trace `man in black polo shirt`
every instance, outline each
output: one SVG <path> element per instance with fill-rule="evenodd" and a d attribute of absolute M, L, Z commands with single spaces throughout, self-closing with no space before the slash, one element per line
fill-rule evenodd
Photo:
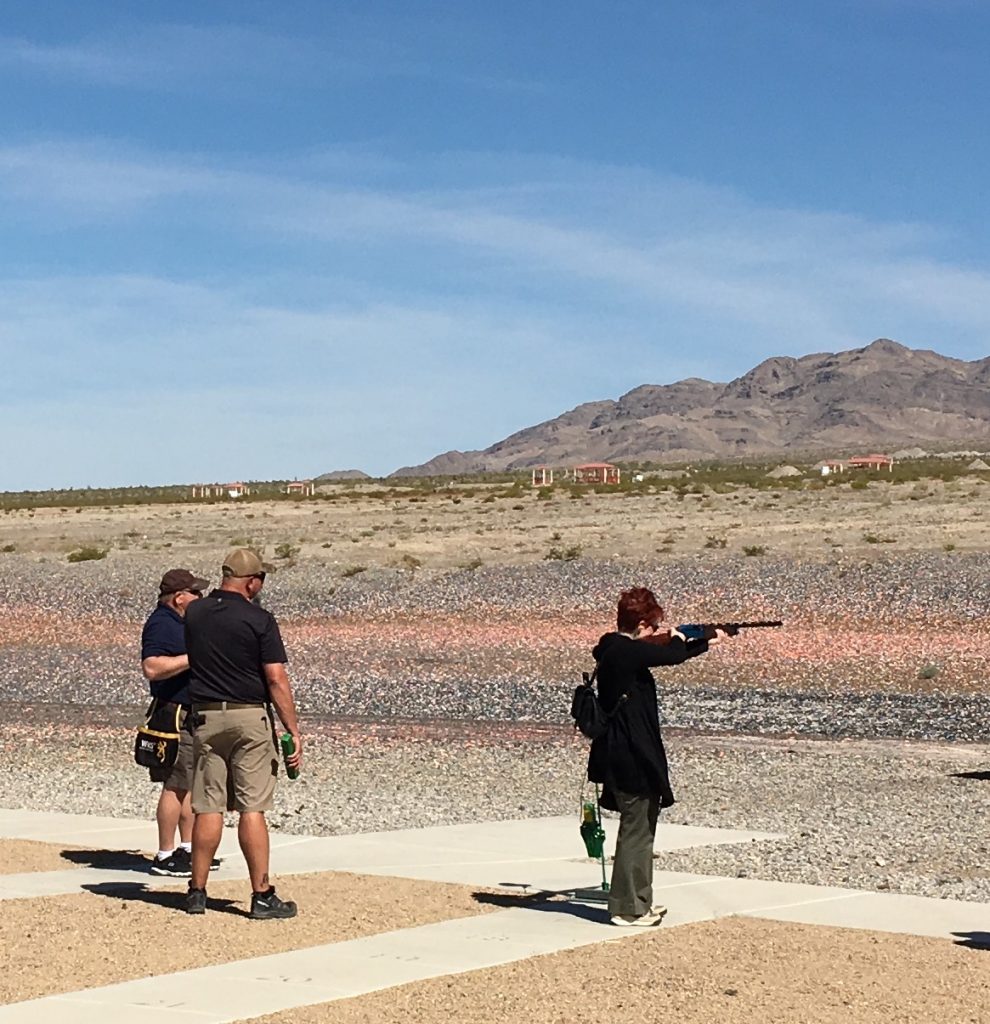
<path fill-rule="evenodd" d="M 265 812 L 271 810 L 280 757 L 270 710 L 272 704 L 296 749 L 288 761 L 297 770 L 301 763 L 302 744 L 291 687 L 286 670 L 287 657 L 275 617 L 253 602 L 264 585 L 265 573 L 260 557 L 249 549 L 235 549 L 224 560 L 222 585 L 186 610 L 185 635 L 191 673 L 190 692 L 194 730 L 194 761 L 192 808 L 196 816 L 193 833 L 192 871 L 186 905 L 189 914 L 206 912 L 206 885 L 211 860 L 221 840 L 224 812 L 228 806 L 228 780 L 239 819 L 238 837 L 249 871 L 252 886 L 251 917 L 258 919 L 295 917 L 297 904 L 279 899 L 269 880 L 270 846 Z"/>
<path fill-rule="evenodd" d="M 189 709 L 189 663 L 186 653 L 183 618 L 187 607 L 201 596 L 208 584 L 187 569 L 177 568 L 165 573 L 160 583 L 158 604 L 143 626 L 141 646 L 141 665 L 144 676 L 148 680 L 153 701 L 148 715 L 159 714 L 182 724 Z M 189 795 L 192 780 L 193 754 L 191 733 L 181 729 L 179 747 L 174 765 L 149 769 L 152 781 L 163 783 L 156 810 L 158 833 L 158 852 L 150 866 L 151 873 L 159 875 L 189 876 L 191 868 L 190 857 L 193 820 Z M 180 841 L 177 847 L 175 841 L 177 828 Z"/>

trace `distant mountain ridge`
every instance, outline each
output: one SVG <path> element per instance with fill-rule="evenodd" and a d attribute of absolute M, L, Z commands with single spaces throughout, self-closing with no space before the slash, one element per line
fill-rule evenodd
<path fill-rule="evenodd" d="M 879 339 L 864 348 L 799 357 L 771 357 L 729 384 L 691 378 L 666 385 L 641 385 L 618 399 L 586 403 L 541 424 L 525 428 L 481 451 L 446 451 L 423 464 L 400 468 L 392 476 L 428 476 L 522 469 L 541 464 L 561 466 L 589 460 L 655 462 L 782 454 L 790 452 L 942 445 L 990 440 L 990 358 L 969 362 Z"/>

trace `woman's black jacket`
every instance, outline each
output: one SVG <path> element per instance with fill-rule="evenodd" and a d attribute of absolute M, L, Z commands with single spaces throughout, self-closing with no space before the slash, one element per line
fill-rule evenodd
<path fill-rule="evenodd" d="M 597 681 L 599 700 L 604 710 L 612 714 L 608 730 L 591 744 L 588 766 L 588 780 L 604 785 L 600 805 L 611 810 L 619 810 L 614 794 L 615 790 L 634 795 L 659 797 L 661 808 L 674 804 L 666 757 L 659 726 L 657 693 L 650 667 L 678 664 L 708 650 L 708 641 L 672 639 L 664 645 L 638 640 L 614 632 L 603 635 L 592 652 L 598 664 Z"/>

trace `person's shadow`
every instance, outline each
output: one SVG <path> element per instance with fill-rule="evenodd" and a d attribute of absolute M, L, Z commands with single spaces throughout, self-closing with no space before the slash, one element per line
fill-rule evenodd
<path fill-rule="evenodd" d="M 980 931 L 973 931 L 969 932 L 953 932 L 952 934 L 956 940 L 956 944 L 962 946 L 969 948 L 990 951 L 990 932 Z"/>
<path fill-rule="evenodd" d="M 964 779 L 979 781 L 990 781 L 990 770 L 975 770 L 971 771 L 959 772 L 952 773 L 950 777 Z"/>
<path fill-rule="evenodd" d="M 112 870 L 133 871 L 146 873 L 151 860 L 144 854 L 134 851 L 121 851 L 98 849 L 66 849 L 61 851 L 60 856 L 65 860 L 78 865 L 104 870 Z"/>
<path fill-rule="evenodd" d="M 495 906 L 505 909 L 512 908 L 528 909 L 541 912 L 564 914 L 596 923 L 607 924 L 609 920 L 608 912 L 602 907 L 590 905 L 567 898 L 564 892 L 540 891 L 521 893 L 501 893 L 478 891 L 472 893 L 472 898 L 478 903 Z"/>
<path fill-rule="evenodd" d="M 104 882 L 82 885 L 83 889 L 96 895 L 129 902 L 134 901 L 178 911 L 185 909 L 186 891 L 165 890 L 150 888 L 143 883 L 131 882 Z M 207 909 L 244 917 L 250 917 L 249 911 L 233 900 L 207 897 Z"/>

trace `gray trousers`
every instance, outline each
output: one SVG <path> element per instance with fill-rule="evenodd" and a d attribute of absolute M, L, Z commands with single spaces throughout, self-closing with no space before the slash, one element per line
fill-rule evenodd
<path fill-rule="evenodd" d="M 659 812 L 659 798 L 655 796 L 639 796 L 613 791 L 619 807 L 620 817 L 615 856 L 611 876 L 608 910 L 610 915 L 639 916 L 649 912 L 652 907 L 653 848 Z"/>

